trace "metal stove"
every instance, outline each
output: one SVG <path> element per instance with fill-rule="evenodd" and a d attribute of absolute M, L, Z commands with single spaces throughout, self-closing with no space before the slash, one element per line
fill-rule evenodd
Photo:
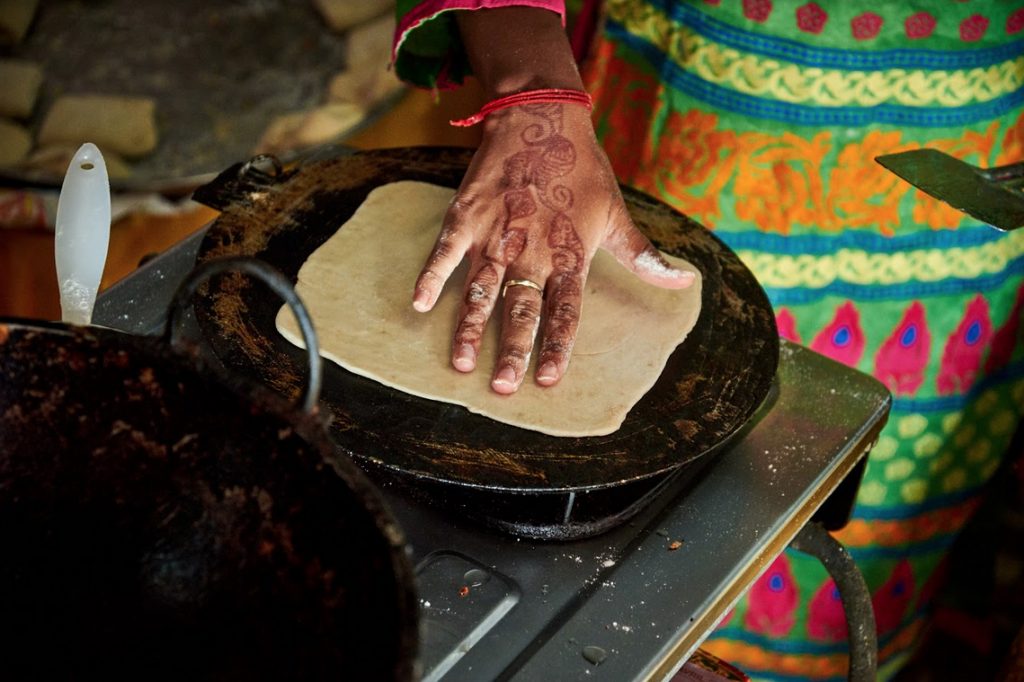
<path fill-rule="evenodd" d="M 591 539 L 557 543 L 525 540 L 473 524 L 468 513 L 432 506 L 388 485 L 382 491 L 406 535 L 417 575 L 421 612 L 421 665 L 423 680 L 604 680 L 613 681 L 666 679 L 679 669 L 740 596 L 832 495 L 840 525 L 850 507 L 862 462 L 887 417 L 891 401 L 888 391 L 874 379 L 794 344 L 783 341 L 773 394 L 745 431 L 700 469 L 687 467 L 661 485 L 645 508 L 628 522 Z M 194 264 L 203 235 L 202 230 L 152 260 L 99 296 L 93 323 L 137 334 L 158 334 L 174 290 Z"/>

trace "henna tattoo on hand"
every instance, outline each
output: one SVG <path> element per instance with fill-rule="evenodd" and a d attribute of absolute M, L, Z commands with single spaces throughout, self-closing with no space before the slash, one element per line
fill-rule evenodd
<path fill-rule="evenodd" d="M 495 227 L 492 231 L 492 237 L 485 250 L 484 256 L 490 261 L 500 263 L 506 266 L 516 260 L 526 246 L 527 236 L 527 229 L 519 227 L 513 227 L 512 222 L 529 216 L 536 212 L 536 205 L 528 189 L 509 190 L 504 196 L 504 215 L 495 222 Z"/>
<path fill-rule="evenodd" d="M 547 241 L 548 245 L 553 249 L 552 256 L 553 271 L 558 274 L 569 273 L 575 274 L 582 271 L 585 249 L 570 219 L 563 213 L 557 213 L 552 219 L 550 224 Z"/>
<path fill-rule="evenodd" d="M 487 321 L 490 316 L 496 296 L 496 291 L 499 284 L 499 279 L 495 266 L 487 262 L 476 274 L 466 292 L 464 303 L 465 312 L 460 321 L 456 331 L 454 340 L 457 347 L 468 344 L 478 349 Z"/>
<path fill-rule="evenodd" d="M 555 251 L 553 264 L 556 272 L 581 272 L 585 261 L 585 249 L 568 214 L 574 203 L 574 195 L 569 187 L 556 181 L 575 171 L 577 156 L 575 145 L 563 135 L 563 104 L 548 103 L 523 106 L 524 111 L 539 120 L 525 127 L 520 137 L 528 147 L 505 161 L 506 171 L 513 170 L 515 174 L 506 178 L 512 183 L 528 183 L 536 191 L 538 200 L 554 214 L 549 224 L 548 243 Z"/>
<path fill-rule="evenodd" d="M 550 302 L 547 308 L 547 330 L 540 349 L 539 362 L 540 366 L 550 361 L 556 364 L 571 353 L 575 337 L 575 333 L 580 317 L 580 305 L 582 298 L 583 278 L 580 272 L 565 271 L 563 274 L 554 276 L 551 281 L 551 293 Z"/>
<path fill-rule="evenodd" d="M 522 109 L 530 118 L 519 134 L 525 147 L 504 159 L 499 186 L 503 188 L 503 212 L 496 220 L 483 255 L 495 277 L 494 264 L 509 266 L 527 247 L 528 231 L 519 221 L 534 215 L 543 207 L 550 216 L 547 220 L 545 240 L 551 252 L 551 271 L 548 281 L 547 325 L 540 351 L 540 363 L 552 362 L 563 367 L 571 351 L 579 319 L 587 251 L 569 214 L 575 199 L 572 189 L 561 181 L 576 169 L 577 153 L 574 143 L 563 135 L 563 104 L 552 103 L 525 105 Z M 466 315 L 456 334 L 456 342 L 478 344 L 484 326 L 480 321 L 483 309 L 467 298 Z M 502 350 L 505 361 L 523 367 L 530 350 L 511 345 Z M 536 321 L 538 311 L 523 309 L 520 315 Z M 509 310 L 509 320 L 516 320 L 516 309 Z M 475 279 L 474 286 L 484 273 L 483 268 Z"/>
<path fill-rule="evenodd" d="M 543 339 L 539 360 L 542 367 L 546 362 L 563 363 L 571 351 L 579 320 L 586 255 L 585 247 L 568 213 L 574 202 L 573 192 L 568 186 L 553 182 L 571 173 L 576 164 L 576 151 L 574 145 L 562 135 L 562 105 L 539 105 L 530 112 L 546 118 L 550 132 L 548 136 L 535 139 L 532 144 L 539 148 L 535 170 L 535 182 L 540 192 L 540 201 L 554 213 L 549 223 L 547 243 L 551 250 L 552 273 L 549 279 L 550 302 L 547 308 L 547 330 Z"/>
<path fill-rule="evenodd" d="M 513 222 L 534 214 L 538 208 L 533 194 L 541 204 L 554 213 L 549 232 L 558 232 L 556 249 L 564 252 L 555 264 L 556 269 L 568 268 L 583 271 L 584 248 L 567 213 L 573 207 L 574 197 L 572 189 L 556 181 L 572 173 L 576 166 L 577 156 L 575 145 L 563 135 L 563 104 L 555 103 L 525 105 L 522 110 L 534 119 L 522 129 L 520 137 L 526 147 L 505 159 L 500 184 L 507 189 L 503 197 L 504 209 L 500 229 L 493 230 L 498 237 L 491 242 L 485 252 L 487 259 L 507 265 L 514 261 L 526 246 L 526 230 L 513 226 Z"/>

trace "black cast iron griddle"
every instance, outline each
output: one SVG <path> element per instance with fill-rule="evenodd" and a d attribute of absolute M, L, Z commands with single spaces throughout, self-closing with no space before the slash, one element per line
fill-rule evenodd
<path fill-rule="evenodd" d="M 575 494 L 606 493 L 596 517 L 568 535 L 589 534 L 607 526 L 602 517 L 622 517 L 678 468 L 716 449 L 750 420 L 769 392 L 778 362 L 778 338 L 772 310 L 762 289 L 738 257 L 705 228 L 646 195 L 624 187 L 626 203 L 636 224 L 665 252 L 685 257 L 703 272 L 702 313 L 692 332 L 671 356 L 659 380 L 631 411 L 618 432 L 600 437 L 560 438 L 502 424 L 457 406 L 405 394 L 327 363 L 321 405 L 330 412 L 332 438 L 366 468 L 379 470 L 480 513 L 510 520 L 506 527 L 533 535 L 550 535 L 550 527 L 569 522 Z M 196 192 L 195 199 L 224 211 L 208 230 L 197 261 L 247 254 L 269 262 L 294 282 L 301 264 L 353 214 L 373 188 L 399 180 L 416 180 L 457 188 L 473 151 L 444 148 L 407 148 L 361 152 L 287 171 L 254 163 L 236 165 Z M 298 394 L 302 381 L 301 351 L 279 336 L 274 322 L 280 303 L 251 281 L 236 275 L 213 280 L 207 293 L 196 298 L 196 314 L 203 336 L 217 356 L 232 370 L 258 378 L 287 395 Z"/>

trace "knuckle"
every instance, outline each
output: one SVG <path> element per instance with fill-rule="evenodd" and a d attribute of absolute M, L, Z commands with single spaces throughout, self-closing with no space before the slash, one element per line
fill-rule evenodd
<path fill-rule="evenodd" d="M 554 323 L 561 325 L 565 325 L 574 324 L 579 318 L 579 309 L 574 301 L 561 301 L 553 302 L 550 308 L 549 315 Z"/>
<path fill-rule="evenodd" d="M 473 280 L 473 284 L 477 284 L 489 290 L 493 290 L 497 286 L 499 279 L 497 271 L 493 264 L 488 263 L 479 270 Z"/>
<path fill-rule="evenodd" d="M 524 297 L 516 299 L 509 307 L 508 314 L 508 319 L 514 324 L 531 324 L 539 318 L 540 310 L 539 301 Z"/>
<path fill-rule="evenodd" d="M 490 294 L 490 287 L 478 281 L 473 281 L 469 286 L 466 292 L 465 302 L 472 307 L 478 306 L 489 298 Z"/>
<path fill-rule="evenodd" d="M 553 300 L 576 299 L 582 297 L 582 289 L 583 279 L 576 275 L 560 272 L 551 278 L 552 286 L 552 296 Z"/>
<path fill-rule="evenodd" d="M 433 250 L 431 257 L 431 263 L 436 263 L 447 260 L 454 254 L 454 249 L 450 240 L 445 238 L 444 232 L 442 233 Z"/>
<path fill-rule="evenodd" d="M 513 343 L 503 347 L 501 355 L 504 361 L 521 366 L 525 363 L 529 355 L 529 350 L 522 345 Z"/>
<path fill-rule="evenodd" d="M 553 337 L 549 337 L 544 340 L 541 347 L 541 352 L 547 359 L 552 357 L 559 358 L 566 356 L 571 352 L 572 346 L 571 342 L 561 335 L 558 335 Z"/>
<path fill-rule="evenodd" d="M 483 327 L 487 320 L 487 310 L 482 306 L 472 306 L 467 312 L 463 319 L 463 325 L 468 328 L 478 329 Z"/>
<path fill-rule="evenodd" d="M 461 320 L 454 335 L 455 342 L 459 344 L 468 343 L 474 343 L 480 339 L 482 335 L 483 326 L 486 319 L 479 319 L 479 316 L 468 315 Z"/>
<path fill-rule="evenodd" d="M 469 214 L 475 204 L 472 197 L 464 193 L 459 193 L 453 197 L 448 207 L 448 214 L 449 218 L 456 222 L 461 218 Z"/>
<path fill-rule="evenodd" d="M 472 330 L 478 333 L 484 328 L 490 315 L 491 309 L 490 301 L 485 294 L 479 298 L 471 300 L 470 298 L 473 294 L 472 291 L 467 294 L 467 299 L 460 320 L 458 327 L 459 331 L 465 329 Z"/>
<path fill-rule="evenodd" d="M 441 276 L 438 272 L 428 267 L 421 272 L 418 283 L 421 286 L 443 285 L 445 278 Z"/>
<path fill-rule="evenodd" d="M 635 229 L 632 218 L 627 209 L 624 202 L 619 194 L 616 201 L 612 201 L 609 211 L 609 223 L 616 225 L 620 225 L 627 229 Z M 615 183 L 615 190 L 618 191 L 618 187 Z"/>

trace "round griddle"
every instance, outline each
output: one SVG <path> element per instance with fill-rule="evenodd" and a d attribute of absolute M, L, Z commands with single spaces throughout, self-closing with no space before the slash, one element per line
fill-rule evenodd
<path fill-rule="evenodd" d="M 321 405 L 330 412 L 332 438 L 364 465 L 427 484 L 454 484 L 467 489 L 524 493 L 543 493 L 607 489 L 665 474 L 716 449 L 748 422 L 769 392 L 778 362 L 778 338 L 772 310 L 763 290 L 737 256 L 705 228 L 646 195 L 624 187 L 626 203 L 636 224 L 664 251 L 686 258 L 703 272 L 702 314 L 686 341 L 673 352 L 659 380 L 633 408 L 618 431 L 601 437 L 560 438 L 502 424 L 457 406 L 405 394 L 327 363 Z M 290 172 L 251 164 L 234 166 L 195 194 L 197 199 L 224 210 L 209 230 L 200 249 L 199 262 L 232 255 L 250 255 L 266 260 L 295 282 L 300 265 L 350 217 L 374 188 L 397 180 L 416 180 L 457 188 L 473 151 L 442 148 L 408 148 L 364 152 L 312 164 Z M 277 334 L 274 320 L 281 303 L 255 283 L 238 275 L 213 280 L 206 294 L 196 298 L 196 314 L 205 339 L 230 370 L 255 377 L 288 395 L 297 394 L 303 381 L 301 352 Z M 381 239 L 387 239 L 387 225 L 381 225 Z"/>

